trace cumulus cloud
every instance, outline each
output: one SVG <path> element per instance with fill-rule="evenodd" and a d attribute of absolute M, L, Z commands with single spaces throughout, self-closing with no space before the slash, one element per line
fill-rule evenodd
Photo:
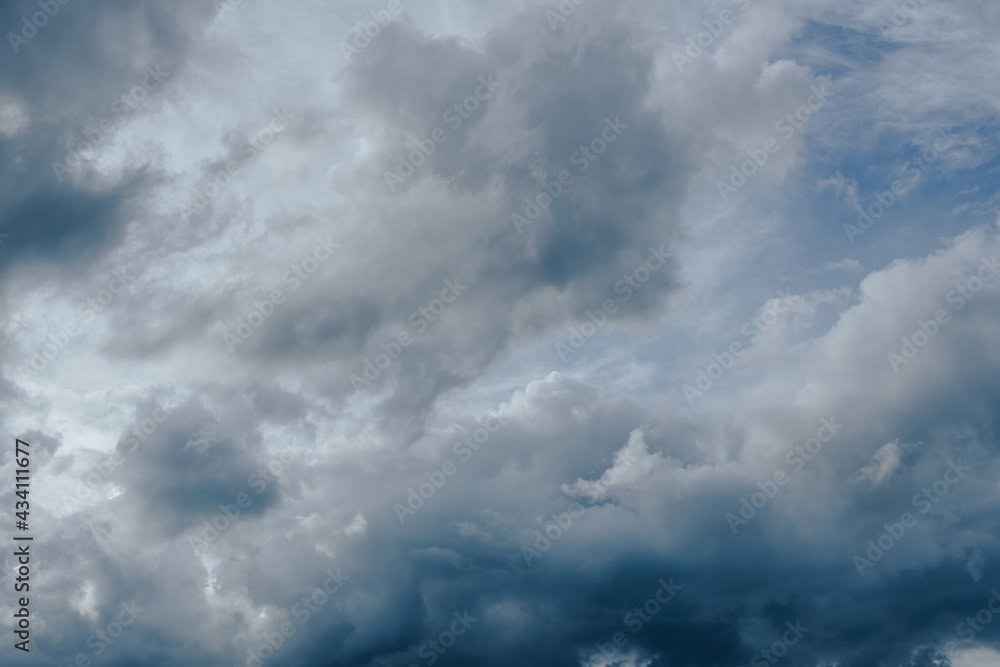
<path fill-rule="evenodd" d="M 38 3 L 24 0 L 0 8 L 0 22 L 16 37 L 0 71 L 0 190 L 0 422 L 31 446 L 32 648 L 17 664 L 310 665 L 758 665 L 770 656 L 795 665 L 990 665 L 1000 643 L 988 604 L 996 582 L 998 307 L 1000 228 L 995 202 L 996 40 L 1000 9 L 980 3 L 805 2 L 359 3 L 302 6 L 121 0 L 97 6 L 72 1 L 33 25 Z M 16 457 L 3 451 L 0 502 L 14 508 Z M 1 575 L 8 591 L 18 563 L 7 553 Z M 12 620 L 16 599 L 3 597 L 0 610 Z"/>

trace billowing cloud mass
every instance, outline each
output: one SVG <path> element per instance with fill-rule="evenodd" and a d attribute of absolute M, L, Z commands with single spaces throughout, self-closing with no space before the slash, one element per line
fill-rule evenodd
<path fill-rule="evenodd" d="M 1000 665 L 1000 432 L 1000 221 L 998 207 L 1000 4 L 975 0 L 583 0 L 503 2 L 424 0 L 270 3 L 254 0 L 16 0 L 0 6 L 7 50 L 0 62 L 0 425 L 0 497 L 13 536 L 31 534 L 30 590 L 15 592 L 20 564 L 12 546 L 2 556 L 3 665 L 404 667 L 440 665 L 583 667 L 973 667 Z M 16 439 L 30 443 L 30 531 L 15 529 Z M 15 648 L 20 596 L 29 598 L 30 653 Z"/>

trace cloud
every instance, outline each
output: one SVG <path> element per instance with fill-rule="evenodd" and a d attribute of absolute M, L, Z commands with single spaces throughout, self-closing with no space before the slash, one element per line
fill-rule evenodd
<path fill-rule="evenodd" d="M 900 465 L 903 451 L 900 442 L 896 440 L 885 444 L 874 453 L 871 462 L 851 476 L 852 481 L 859 482 L 865 481 L 872 486 L 878 486 L 890 478 Z"/>
<path fill-rule="evenodd" d="M 996 262 L 1000 241 L 990 193 L 997 154 L 994 39 L 1000 11 L 971 0 L 923 8 L 891 28 L 892 2 L 584 2 L 552 28 L 552 3 L 295 6 L 118 0 L 100 7 L 71 1 L 0 67 L 0 146 L 5 154 L 0 205 L 0 400 L 4 430 L 32 442 L 33 620 L 29 662 L 183 665 L 277 664 L 337 665 L 745 665 L 785 641 L 787 665 L 957 665 L 987 662 L 998 641 L 992 624 L 967 641 L 955 629 L 988 601 L 996 558 L 998 376 Z M 940 129 L 952 130 L 956 143 L 852 245 L 842 230 L 930 146 Z M 100 654 L 87 641 L 112 627 L 124 603 L 144 609 Z M 15 31 L 39 6 L 26 0 L 0 9 L 0 23 Z M 724 201 L 716 186 L 748 159 L 758 168 Z M 133 108 L 125 103 L 155 65 L 169 73 Z M 699 370 L 713 382 L 694 403 L 682 391 Z M 339 43 L 367 32 L 369 43 L 346 61 Z M 655 601 L 662 580 L 683 586 L 669 604 Z M 826 100 L 803 121 L 795 116 L 819 89 Z M 565 360 L 558 351 L 575 333 L 587 341 Z M 67 175 L 52 168 L 76 151 L 82 158 Z M 784 636 L 796 622 L 809 630 L 793 645 Z M 757 161 L 768 139 L 781 136 L 780 149 Z M 110 117 L 97 146 L 79 148 Z"/>

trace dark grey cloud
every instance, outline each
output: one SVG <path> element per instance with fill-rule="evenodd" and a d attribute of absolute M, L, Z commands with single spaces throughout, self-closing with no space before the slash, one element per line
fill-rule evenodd
<path fill-rule="evenodd" d="M 149 416 L 137 421 L 117 445 L 118 453 L 129 458 L 121 478 L 126 487 L 123 501 L 145 503 L 145 512 L 151 524 L 160 524 L 169 535 L 186 528 L 194 528 L 202 521 L 218 513 L 219 505 L 232 503 L 242 493 L 254 496 L 254 502 L 243 511 L 249 515 L 260 514 L 279 499 L 279 491 L 273 479 L 267 476 L 265 464 L 253 455 L 259 444 L 259 435 L 250 424 L 241 421 L 219 420 L 200 404 L 191 403 L 169 408 L 149 411 Z"/>
<path fill-rule="evenodd" d="M 154 88 L 141 103 L 130 99 L 127 106 L 121 99 L 148 78 L 146 67 L 154 65 L 169 74 L 175 73 L 191 40 L 183 35 L 208 17 L 206 10 L 191 3 L 174 4 L 118 1 L 87 9 L 83 3 L 50 5 L 54 13 L 26 44 L 18 42 L 15 53 L 8 32 L 5 47 L 9 49 L 0 68 L 6 101 L 18 107 L 24 116 L 23 128 L 0 138 L 0 148 L 6 155 L 3 183 L 6 204 L 0 212 L 0 226 L 8 237 L 6 268 L 13 262 L 48 262 L 80 272 L 121 242 L 122 229 L 139 210 L 135 204 L 141 192 L 154 188 L 157 179 L 140 165 L 127 169 L 117 181 L 101 183 L 83 167 L 106 151 L 122 123 L 136 118 L 158 103 L 166 82 Z M 0 23 L 14 34 L 30 33 L 23 23 L 43 10 L 36 1 L 7 3 L 0 13 Z M 66 165 L 67 155 L 74 153 L 85 159 Z M 103 120 L 115 129 L 100 128 Z"/>
<path fill-rule="evenodd" d="M 614 666 L 795 664 L 964 667 L 996 660 L 1000 624 L 975 619 L 996 588 L 997 302 L 994 280 L 956 306 L 950 295 L 998 252 L 997 230 L 950 188 L 976 196 L 990 189 L 996 100 L 988 81 L 997 13 L 972 2 L 925 6 L 896 31 L 878 30 L 891 5 L 859 2 L 697 3 L 406 5 L 387 25 L 364 24 L 389 5 L 69 1 L 36 35 L 0 60 L 0 314 L 0 423 L 33 444 L 33 650 L 20 663 L 191 665 L 276 664 L 299 666 L 522 665 Z M 940 164 L 940 177 L 864 235 L 872 250 L 835 246 L 856 174 L 873 175 L 930 125 L 955 127 L 962 139 Z M 831 101 L 723 203 L 714 182 L 775 131 L 774 123 L 826 82 Z M 951 316 L 902 369 L 886 361 L 940 307 Z M 764 313 L 777 288 L 793 289 L 782 314 L 750 342 L 739 327 Z M 115 121 L 68 174 L 52 169 L 109 117 Z M 713 362 L 721 373 L 695 402 L 686 401 L 681 387 Z M 360 21 L 371 41 L 346 63 L 338 41 Z M 38 2 L 16 2 L 0 8 L 0 25 L 14 30 Z M 673 56 L 704 29 L 711 42 L 682 69 Z M 133 106 L 114 106 L 150 76 L 150 67 L 166 73 Z M 102 639 L 125 609 L 142 609 L 112 642 Z M 809 444 L 823 420 L 841 425 L 831 440 Z M 277 108 L 291 120 L 279 131 L 261 134 Z M 833 207 L 816 181 L 841 184 Z M 710 25 L 725 9 L 735 16 L 716 36 Z M 120 290 L 109 278 L 124 269 L 131 276 Z M 951 206 L 941 220 L 917 209 Z M 732 339 L 747 349 L 726 361 Z M 15 562 L 2 559 L 5 589 Z M 816 268 L 864 266 L 857 274 Z"/>

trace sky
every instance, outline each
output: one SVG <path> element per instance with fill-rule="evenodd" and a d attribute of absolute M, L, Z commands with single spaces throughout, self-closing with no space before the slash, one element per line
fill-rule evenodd
<path fill-rule="evenodd" d="M 999 4 L 986 0 L 462 0 L 215 0 L 12 0 L 0 4 L 0 360 L 0 506 L 11 512 L 0 568 L 3 665 L 385 667 L 763 667 L 975 667 L 1000 665 L 1000 461 L 1000 279 Z M 18 496 L 16 438 L 29 444 L 30 495 Z M 30 534 L 30 588 L 18 589 L 19 548 Z M 30 503 L 29 529 L 14 527 L 17 502 Z M 17 635 L 20 608 L 28 608 L 28 642 Z"/>

